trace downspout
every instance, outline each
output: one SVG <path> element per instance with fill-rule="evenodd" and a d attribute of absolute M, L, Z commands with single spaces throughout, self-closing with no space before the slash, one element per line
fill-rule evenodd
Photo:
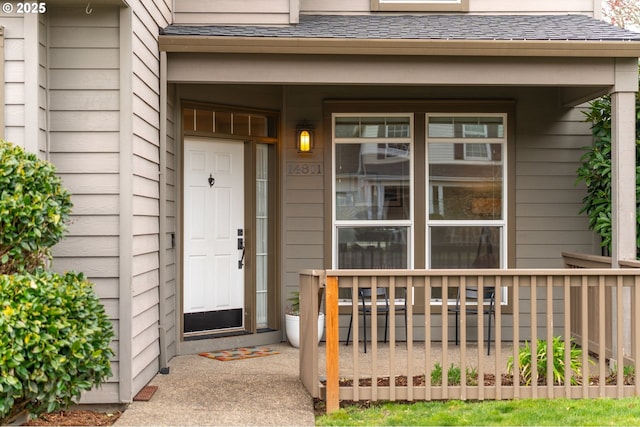
<path fill-rule="evenodd" d="M 160 86 L 159 90 L 160 96 L 159 116 L 160 120 L 159 129 L 159 307 L 159 344 L 160 348 L 159 356 L 160 368 L 159 372 L 162 374 L 168 374 L 169 370 L 167 358 L 166 321 L 167 312 L 166 271 L 167 232 L 166 185 L 166 161 L 167 117 L 167 80 L 166 76 L 167 60 L 167 56 L 166 52 L 160 52 Z"/>

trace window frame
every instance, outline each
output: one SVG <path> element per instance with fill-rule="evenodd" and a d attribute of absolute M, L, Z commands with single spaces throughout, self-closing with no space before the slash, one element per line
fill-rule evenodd
<path fill-rule="evenodd" d="M 413 269 L 415 260 L 414 242 L 415 226 L 415 126 L 414 112 L 387 112 L 383 113 L 373 112 L 333 112 L 331 116 L 331 160 L 332 164 L 331 183 L 331 264 L 332 268 L 337 269 L 339 257 L 338 248 L 338 229 L 349 227 L 378 227 L 382 226 L 397 227 L 405 227 L 407 231 L 407 251 L 406 255 L 407 263 L 407 269 Z M 336 146 L 340 144 L 397 144 L 399 143 L 409 143 L 410 149 L 409 185 L 410 209 L 408 219 L 388 220 L 371 219 L 361 220 L 337 220 L 336 187 Z M 336 120 L 340 117 L 357 117 L 361 118 L 388 117 L 409 117 L 409 137 L 403 137 L 340 137 L 336 137 Z"/>
<path fill-rule="evenodd" d="M 326 131 L 322 132 L 323 156 L 329 161 L 325 163 L 324 185 L 325 191 L 323 223 L 325 240 L 323 247 L 323 268 L 331 270 L 334 255 L 333 224 L 334 201 L 335 197 L 333 193 L 334 177 L 333 173 L 334 155 L 332 113 L 343 113 L 350 115 L 365 115 L 377 113 L 388 115 L 395 112 L 412 113 L 414 118 L 414 144 L 413 148 L 414 160 L 413 178 L 414 182 L 414 212 L 425 212 L 428 208 L 425 198 L 426 190 L 426 165 L 422 164 L 425 157 L 425 120 L 426 114 L 442 113 L 446 115 L 461 113 L 468 116 L 470 111 L 482 116 L 494 113 L 506 115 L 508 125 L 506 129 L 507 152 L 508 200 L 506 226 L 508 254 L 505 268 L 516 268 L 516 244 L 515 240 L 516 226 L 515 186 L 516 172 L 515 146 L 516 140 L 516 100 L 495 98 L 487 99 L 420 99 L 374 98 L 368 99 L 328 98 L 323 101 L 323 113 L 322 126 Z M 413 217 L 412 262 L 415 269 L 426 269 L 425 215 L 421 213 Z M 422 313 L 425 308 L 423 303 L 425 299 L 421 292 L 417 292 L 414 299 L 414 313 Z M 503 313 L 511 313 L 512 292 L 508 300 L 502 299 L 508 304 L 502 308 Z M 442 305 L 430 305 L 433 315 L 443 309 Z"/>
<path fill-rule="evenodd" d="M 463 112 L 432 113 L 426 112 L 425 117 L 425 157 L 424 161 L 425 171 L 425 200 L 427 208 L 425 212 L 425 265 L 427 269 L 431 269 L 431 243 L 432 235 L 430 231 L 432 227 L 451 227 L 455 226 L 464 227 L 472 226 L 477 227 L 487 226 L 492 227 L 499 227 L 500 233 L 499 269 L 504 269 L 508 267 L 509 253 L 509 201 L 510 187 L 515 184 L 509 180 L 510 169 L 515 165 L 510 165 L 511 159 L 509 151 L 509 113 Z M 430 179 L 429 143 L 446 144 L 453 144 L 480 143 L 488 145 L 500 144 L 502 148 L 501 156 L 502 170 L 502 212 L 501 219 L 471 220 L 429 219 L 432 200 L 432 187 Z M 429 117 L 502 117 L 503 132 L 501 137 L 429 137 Z M 509 301 L 507 288 L 502 287 L 500 297 L 501 305 L 507 306 Z M 469 163 L 476 163 L 481 159 L 475 158 L 467 158 L 465 146 L 462 160 Z M 431 306 L 442 306 L 442 298 L 430 297 Z M 447 301 L 449 306 L 455 305 L 457 299 L 449 297 Z M 491 161 L 491 156 L 486 160 Z"/>
<path fill-rule="evenodd" d="M 469 12 L 469 0 L 371 0 L 371 10 L 377 12 L 397 11 L 442 12 Z"/>

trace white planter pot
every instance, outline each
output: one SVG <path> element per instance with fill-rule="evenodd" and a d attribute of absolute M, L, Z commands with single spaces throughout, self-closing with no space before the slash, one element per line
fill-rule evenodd
<path fill-rule="evenodd" d="M 287 338 L 290 343 L 293 347 L 299 348 L 300 344 L 300 317 L 295 315 L 285 314 L 285 326 Z M 318 322 L 318 342 L 320 342 L 324 331 L 325 317 L 324 313 L 319 313 Z"/>

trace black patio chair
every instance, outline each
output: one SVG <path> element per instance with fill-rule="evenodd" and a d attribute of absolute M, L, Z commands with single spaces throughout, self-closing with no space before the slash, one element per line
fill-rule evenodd
<path fill-rule="evenodd" d="M 483 288 L 484 298 L 480 298 L 478 289 L 474 287 L 466 287 L 465 292 L 466 303 L 473 303 L 467 306 L 465 311 L 467 315 L 477 315 L 480 313 L 488 316 L 487 329 L 487 354 L 490 355 L 492 317 L 495 319 L 495 287 L 487 287 Z M 460 289 L 459 288 L 455 306 L 448 309 L 448 312 L 455 314 L 455 342 L 458 346 L 459 326 L 459 317 L 462 310 L 461 303 Z"/>
<path fill-rule="evenodd" d="M 367 315 L 371 315 L 372 311 L 371 301 L 372 293 L 372 288 L 360 288 L 358 291 L 359 296 L 358 313 L 363 315 L 364 347 L 364 352 L 367 353 Z M 386 344 L 387 340 L 388 321 L 390 310 L 390 304 L 386 288 L 377 288 L 376 293 L 376 297 L 377 301 L 383 301 L 384 305 L 377 304 L 377 315 L 385 315 L 384 337 L 384 341 Z M 407 322 L 406 297 L 404 299 L 404 304 L 400 306 L 395 306 L 395 313 L 404 312 L 405 324 L 406 329 Z M 353 321 L 353 317 L 352 315 L 350 322 L 345 345 L 349 344 Z"/>

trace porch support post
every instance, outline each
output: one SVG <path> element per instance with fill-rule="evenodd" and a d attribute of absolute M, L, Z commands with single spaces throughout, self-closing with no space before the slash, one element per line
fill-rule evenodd
<path fill-rule="evenodd" d="M 615 87 L 611 97 L 611 131 L 612 203 L 612 249 L 611 256 L 612 268 L 620 268 L 620 260 L 635 260 L 637 251 L 636 244 L 636 128 L 635 100 L 638 89 L 638 64 L 636 59 L 631 61 L 619 58 L 615 61 Z M 620 297 L 617 293 L 619 289 L 612 289 L 612 322 L 611 329 L 613 356 L 612 361 L 619 358 L 619 348 L 630 350 L 631 346 L 630 333 L 631 324 L 630 307 L 630 294 L 624 291 L 622 306 L 619 306 Z M 620 321 L 619 310 L 623 312 L 622 325 Z M 623 344 L 618 342 L 622 335 Z"/>
<path fill-rule="evenodd" d="M 326 295 L 325 300 L 326 322 L 326 412 L 331 413 L 339 410 L 339 360 L 338 311 L 338 278 L 334 276 L 326 276 Z"/>
<path fill-rule="evenodd" d="M 616 83 L 615 90 L 611 96 L 612 146 L 612 268 L 619 268 L 619 260 L 625 260 L 636 259 L 636 182 L 635 163 L 636 155 L 635 126 L 636 122 L 635 103 L 635 93 L 638 89 L 638 71 L 637 60 L 630 61 L 619 59 L 616 63 Z"/>

